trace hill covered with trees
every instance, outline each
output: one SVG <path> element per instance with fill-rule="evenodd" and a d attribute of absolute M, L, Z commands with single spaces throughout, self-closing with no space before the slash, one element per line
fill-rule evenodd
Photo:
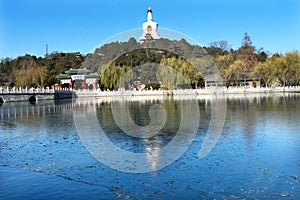
<path fill-rule="evenodd" d="M 225 84 L 228 85 L 236 85 L 240 84 L 241 80 L 250 78 L 258 80 L 265 86 L 271 86 L 275 84 L 284 86 L 291 85 L 299 85 L 300 77 L 300 55 L 298 51 L 293 51 L 282 54 L 277 53 L 273 54 L 268 53 L 260 49 L 256 49 L 249 36 L 246 32 L 242 40 L 241 47 L 235 50 L 231 48 L 227 41 L 221 41 L 213 42 L 207 47 L 201 47 L 197 45 L 191 45 L 185 39 L 177 40 L 160 39 L 149 43 L 139 43 L 133 37 L 126 42 L 114 42 L 103 46 L 96 49 L 94 53 L 83 55 L 78 52 L 72 53 L 53 52 L 49 56 L 41 57 L 26 54 L 13 59 L 9 58 L 2 59 L 0 63 L 0 86 L 9 85 L 17 87 L 42 87 L 51 86 L 59 81 L 55 79 L 55 76 L 64 72 L 70 68 L 86 68 L 101 74 L 100 84 L 102 88 L 115 89 L 117 81 L 126 74 L 129 76 L 128 81 L 121 86 L 128 89 L 134 84 L 138 82 L 144 84 L 164 82 L 164 85 L 183 87 L 183 85 L 190 85 L 193 87 L 204 87 L 203 79 L 213 73 L 213 68 L 216 67 L 220 73 Z M 170 66 L 181 74 L 184 80 L 181 80 L 173 74 L 168 73 L 168 71 L 163 72 L 158 70 L 158 65 L 163 66 Z M 195 62 L 189 62 L 195 58 Z"/>
<path fill-rule="evenodd" d="M 80 68 L 81 64 L 84 60 L 85 56 L 78 53 L 70 53 L 54 52 L 49 55 L 43 58 L 32 55 L 27 54 L 23 56 L 20 56 L 14 59 L 6 58 L 1 60 L 0 65 L 0 86 L 8 85 L 18 87 L 39 87 L 43 88 L 44 87 L 51 86 L 56 83 L 57 83 L 56 76 L 57 75 L 64 72 L 70 68 Z"/>

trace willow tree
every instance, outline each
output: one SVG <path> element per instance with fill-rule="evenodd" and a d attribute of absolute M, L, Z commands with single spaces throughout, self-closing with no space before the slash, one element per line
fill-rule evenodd
<path fill-rule="evenodd" d="M 277 66 L 276 68 L 278 77 L 282 82 L 285 87 L 287 82 L 299 82 L 300 72 L 300 55 L 298 51 L 294 51 L 292 52 L 287 52 L 284 57 L 279 57 L 277 61 Z"/>
<path fill-rule="evenodd" d="M 243 61 L 239 60 L 235 60 L 225 71 L 224 69 L 224 75 L 223 75 L 225 80 L 227 80 L 231 82 L 238 83 L 242 78 L 242 74 L 243 76 L 246 66 L 246 65 Z"/>
<path fill-rule="evenodd" d="M 295 75 L 295 81 L 299 83 L 300 81 L 300 55 L 299 51 L 296 51 L 297 59 L 296 63 L 298 63 L 294 65 Z"/>
<path fill-rule="evenodd" d="M 47 70 L 46 66 L 38 66 L 35 62 L 34 64 L 20 69 L 15 69 L 13 70 L 13 74 L 15 78 L 15 85 L 18 87 L 44 87 L 47 76 Z"/>
<path fill-rule="evenodd" d="M 232 78 L 231 74 L 227 74 L 229 73 L 233 73 L 236 71 L 231 71 L 233 70 L 229 69 L 230 65 L 232 65 L 234 63 L 235 59 L 234 55 L 232 53 L 228 53 L 230 54 L 221 55 L 215 58 L 214 61 L 218 68 L 218 70 L 219 70 L 224 82 L 228 84 L 229 81 L 230 83 L 231 76 Z"/>
<path fill-rule="evenodd" d="M 157 79 L 161 81 L 162 81 L 163 85 L 168 87 L 169 89 L 175 87 L 179 85 L 189 85 L 196 84 L 198 79 L 202 77 L 200 72 L 189 62 L 181 57 L 177 58 L 178 57 L 173 57 L 171 58 L 163 58 L 160 63 L 161 64 L 161 68 L 157 73 Z M 173 69 L 175 70 L 170 70 Z"/>
<path fill-rule="evenodd" d="M 265 61 L 267 62 L 259 63 L 254 69 L 254 73 L 258 75 L 261 80 L 265 83 L 267 87 L 272 85 L 276 80 L 276 67 L 277 63 L 276 58 L 269 58 Z"/>
<path fill-rule="evenodd" d="M 35 86 L 43 88 L 45 85 L 46 80 L 47 76 L 47 73 L 48 71 L 46 66 L 39 66 L 35 65 L 37 66 L 33 66 L 31 70 L 32 70 L 33 74 L 32 72 L 32 86 Z"/>
<path fill-rule="evenodd" d="M 132 76 L 132 70 L 129 69 L 132 69 L 128 66 L 123 65 L 122 67 L 120 66 L 118 66 L 114 63 L 111 64 L 111 65 L 104 70 L 101 74 L 101 80 L 100 82 L 102 86 L 111 90 L 115 89 L 116 85 L 118 89 L 119 88 L 126 88 L 126 85 L 131 81 L 130 79 Z"/>

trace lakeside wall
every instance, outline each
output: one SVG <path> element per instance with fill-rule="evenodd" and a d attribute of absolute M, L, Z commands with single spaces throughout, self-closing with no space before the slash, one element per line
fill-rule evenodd
<path fill-rule="evenodd" d="M 146 90 L 142 91 L 130 90 L 108 91 L 92 90 L 64 90 L 42 89 L 26 89 L 12 90 L 0 88 L 0 103 L 10 102 L 27 101 L 31 101 L 33 102 L 47 100 L 65 99 L 78 98 L 98 98 L 117 97 L 148 96 L 165 96 L 163 95 L 172 96 L 190 96 L 217 95 L 225 95 L 248 94 L 256 94 L 279 93 L 300 93 L 300 86 L 293 86 L 291 87 L 284 87 L 262 88 L 246 88 L 242 87 L 236 88 L 220 88 L 198 89 L 182 89 L 170 91 L 158 90 Z"/>
<path fill-rule="evenodd" d="M 103 97 L 120 96 L 151 96 L 172 95 L 176 96 L 193 95 L 195 96 L 200 95 L 207 95 L 222 94 L 226 95 L 226 94 L 230 95 L 239 94 L 245 94 L 254 93 L 252 94 L 258 93 L 256 94 L 263 93 L 283 93 L 287 92 L 294 93 L 300 93 L 300 89 L 299 85 L 294 87 L 284 87 L 262 88 L 241 88 L 243 87 L 237 88 L 220 88 L 198 89 L 182 89 L 170 91 L 156 90 L 132 91 L 134 90 L 128 91 L 130 90 L 112 91 L 103 91 L 96 93 L 96 97 L 99 98 Z"/>
<path fill-rule="evenodd" d="M 13 90 L 0 88 L 0 103 L 11 102 L 21 102 L 25 101 L 34 102 L 48 100 L 64 99 L 68 99 L 72 98 L 76 96 L 76 94 L 74 91 L 66 90 L 60 90 L 40 89 L 17 89 L 19 90 L 11 89 Z"/>

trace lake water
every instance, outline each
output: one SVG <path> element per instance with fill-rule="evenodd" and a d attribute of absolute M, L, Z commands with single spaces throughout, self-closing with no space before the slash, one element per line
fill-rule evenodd
<path fill-rule="evenodd" d="M 117 103 L 109 100 L 101 99 L 38 102 L 34 105 L 28 102 L 0 104 L 0 199 L 163 199 L 300 199 L 300 94 L 273 94 L 271 95 L 236 95 L 225 97 L 222 102 L 226 103 L 226 114 L 223 128 L 221 134 L 212 150 L 203 158 L 199 158 L 199 151 L 205 139 L 213 113 L 213 98 L 183 99 L 164 98 L 164 99 L 135 98 Z M 149 108 L 156 103 L 164 106 L 166 117 L 165 124 L 157 135 L 149 138 L 139 138 L 128 135 L 116 123 L 113 111 L 123 113 L 124 107 L 128 107 L 130 118 L 141 127 L 147 126 L 151 121 L 149 114 Z M 110 142 L 121 150 L 149 156 L 146 160 L 150 166 L 141 166 L 128 160 L 112 162 L 110 166 L 86 149 L 97 145 L 97 140 L 88 147 L 84 142 L 95 136 L 99 131 L 99 126 L 106 135 Z M 166 157 L 162 157 L 160 152 L 175 138 L 182 122 L 182 108 L 187 105 L 192 113 L 199 110 L 199 117 L 189 117 L 188 122 L 197 119 L 196 133 L 185 127 L 184 132 L 186 136 L 192 135 L 192 140 L 182 155 L 164 167 L 159 168 L 159 163 L 176 153 L 168 151 Z M 97 153 L 109 160 L 117 159 L 118 155 L 111 154 L 109 149 Z M 136 173 L 135 169 L 146 167 L 151 172 L 141 173 Z M 118 170 L 117 164 L 127 166 L 123 171 Z M 188 143 L 182 139 L 182 144 L 177 144 L 179 149 Z M 90 119 L 88 113 L 95 113 L 94 119 Z M 97 126 L 90 123 L 94 120 L 98 122 Z M 222 115 L 223 110 L 216 113 Z M 120 119 L 127 121 L 128 117 Z"/>

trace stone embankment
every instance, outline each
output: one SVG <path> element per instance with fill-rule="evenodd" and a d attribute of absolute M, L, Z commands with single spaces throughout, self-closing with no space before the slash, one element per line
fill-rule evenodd
<path fill-rule="evenodd" d="M 76 98 L 102 98 L 113 97 L 152 96 L 180 96 L 182 97 L 187 96 L 191 97 L 192 96 L 217 95 L 226 95 L 249 94 L 260 94 L 283 93 L 300 93 L 300 87 L 284 87 L 262 88 L 249 88 L 241 87 L 239 88 L 220 88 L 198 89 L 181 89 L 169 91 L 159 90 L 146 90 L 142 91 L 132 90 L 107 91 L 93 90 L 63 90 L 41 89 L 17 89 L 19 90 L 11 89 L 6 89 L 0 88 L 0 103 L 10 102 L 27 101 L 33 102 L 47 100 L 65 99 Z"/>
<path fill-rule="evenodd" d="M 76 96 L 76 93 L 74 91 L 66 90 L 60 90 L 40 89 L 32 89 L 34 88 L 28 89 L 6 89 L 0 88 L 0 103 L 10 102 L 14 102 L 27 101 L 34 102 L 46 100 L 65 99 L 67 99 L 72 98 Z"/>

